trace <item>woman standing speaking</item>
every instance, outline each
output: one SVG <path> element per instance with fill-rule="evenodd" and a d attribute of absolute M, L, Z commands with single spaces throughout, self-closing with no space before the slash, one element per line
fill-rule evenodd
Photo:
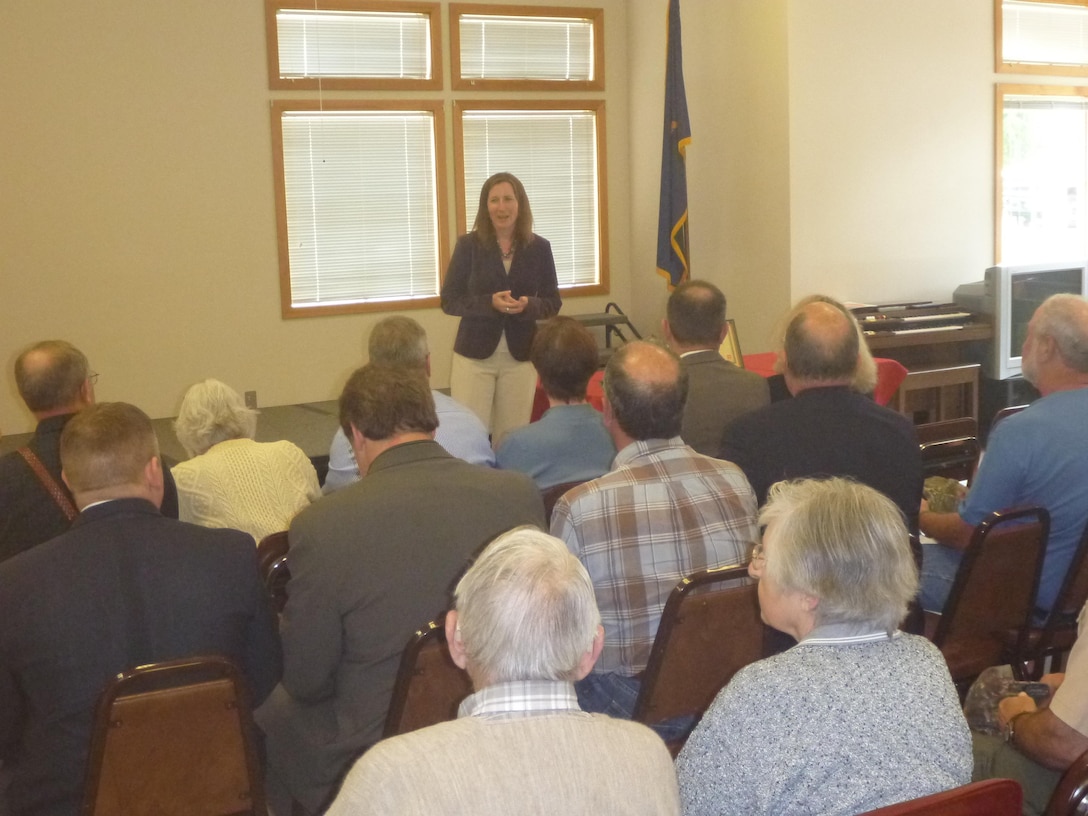
<path fill-rule="evenodd" d="M 537 321 L 555 315 L 561 307 L 554 260 L 549 242 L 532 232 L 532 215 L 525 189 L 517 177 L 505 172 L 492 175 L 483 185 L 472 231 L 458 239 L 441 290 L 442 311 L 461 318 L 456 337 L 451 374 L 451 396 L 475 412 L 491 433 L 493 444 L 497 444 L 506 432 L 529 422 L 533 402 L 536 375 L 528 357 Z"/>

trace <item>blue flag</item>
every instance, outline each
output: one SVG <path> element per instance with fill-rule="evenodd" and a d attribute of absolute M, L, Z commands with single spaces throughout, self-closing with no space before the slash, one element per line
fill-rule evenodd
<path fill-rule="evenodd" d="M 661 170 L 657 256 L 657 272 L 668 279 L 671 289 L 689 278 L 687 186 L 686 181 L 686 148 L 691 140 L 682 65 L 681 30 L 679 0 L 669 0 L 667 34 L 667 56 L 664 125 Z"/>

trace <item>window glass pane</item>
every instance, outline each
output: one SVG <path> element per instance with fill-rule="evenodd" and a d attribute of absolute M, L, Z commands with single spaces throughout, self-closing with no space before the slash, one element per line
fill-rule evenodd
<path fill-rule="evenodd" d="M 588 19 L 462 15 L 460 19 L 460 45 L 461 77 L 467 79 L 523 79 L 527 80 L 588 81 L 594 78 L 593 23 Z"/>
<path fill-rule="evenodd" d="M 292 306 L 308 306 L 433 297 L 438 293 L 438 228 L 434 118 L 430 112 L 337 112 L 286 112 L 282 117 L 284 169 L 290 260 Z"/>
<path fill-rule="evenodd" d="M 276 13 L 281 78 L 330 77 L 425 79 L 431 78 L 429 17 L 425 14 L 386 12 L 348 12 L 281 10 Z"/>
<path fill-rule="evenodd" d="M 1004 62 L 1068 65 L 1088 65 L 1088 7 L 1057 4 L 1005 1 L 1002 8 L 1002 52 Z"/>
<path fill-rule="evenodd" d="M 480 189 L 488 176 L 501 171 L 511 172 L 521 180 L 526 189 L 534 219 L 534 232 L 551 241 L 560 286 L 597 284 L 600 280 L 596 115 L 594 111 L 464 111 L 462 118 L 466 212 L 470 228 L 478 206 Z"/>
<path fill-rule="evenodd" d="M 1005 95 L 1003 109 L 1003 124 L 1001 256 L 1003 263 L 1033 262 L 1088 256 L 1088 231 L 1085 214 L 1088 101 L 1077 97 Z"/>

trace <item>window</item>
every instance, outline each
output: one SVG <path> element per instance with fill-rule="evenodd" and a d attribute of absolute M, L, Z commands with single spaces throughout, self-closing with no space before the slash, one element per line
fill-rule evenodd
<path fill-rule="evenodd" d="M 436 89 L 442 87 L 441 61 L 439 57 L 439 5 L 431 3 L 397 3 L 393 9 L 389 4 L 361 2 L 338 3 L 328 2 L 302 7 L 291 7 L 275 0 L 266 0 L 266 16 L 270 87 L 284 89 Z"/>
<path fill-rule="evenodd" d="M 1088 2 L 1084 0 L 995 0 L 995 54 L 997 71 L 1033 74 L 1088 75 Z"/>
<path fill-rule="evenodd" d="M 1025 263 L 1088 257 L 1088 220 L 1085 213 L 1088 190 L 1088 87 L 1028 86 L 1001 85 L 997 87 L 996 106 L 998 112 L 996 134 L 997 164 L 996 182 L 997 258 L 1002 263 Z"/>
<path fill-rule="evenodd" d="M 458 225 L 461 232 L 470 228 L 478 207 L 479 193 L 485 180 L 499 170 L 513 172 L 526 187 L 534 218 L 534 231 L 551 241 L 560 288 L 579 287 L 581 292 L 607 291 L 606 264 L 600 256 L 607 244 L 602 234 L 606 220 L 602 212 L 603 174 L 599 176 L 604 127 L 604 104 L 522 103 L 458 103 L 455 109 L 455 138 L 462 172 L 458 192 Z"/>
<path fill-rule="evenodd" d="M 440 259 L 446 255 L 439 202 L 445 201 L 442 164 L 436 135 L 444 130 L 441 102 L 425 106 L 337 102 L 322 105 L 284 102 L 273 105 L 273 128 L 276 157 L 281 289 L 284 317 L 386 308 L 391 304 L 437 305 Z"/>
<path fill-rule="evenodd" d="M 454 186 L 458 230 L 474 218 L 479 190 L 487 176 L 502 169 L 517 174 L 529 191 L 536 231 L 551 241 L 561 288 L 585 294 L 608 292 L 603 100 L 569 98 L 571 92 L 603 90 L 603 10 L 561 7 L 449 4 L 452 77 L 449 88 L 443 83 L 441 4 L 403 0 L 265 0 L 275 179 L 282 313 L 286 317 L 437 306 L 441 275 L 449 260 L 450 230 L 445 111 L 451 103 L 455 112 Z M 480 100 L 478 92 L 500 89 L 521 96 L 511 101 Z"/>
<path fill-rule="evenodd" d="M 557 8 L 553 9 L 520 6 L 506 7 L 452 4 L 450 8 L 453 85 L 457 90 L 472 89 L 564 90 L 603 90 L 603 11 L 599 9 Z"/>

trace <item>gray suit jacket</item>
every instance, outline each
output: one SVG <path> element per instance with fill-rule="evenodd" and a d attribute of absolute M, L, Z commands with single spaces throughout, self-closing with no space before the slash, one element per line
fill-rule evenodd
<path fill-rule="evenodd" d="M 768 404 L 770 400 L 767 382 L 761 375 L 742 369 L 724 359 L 713 349 L 681 356 L 681 363 L 689 377 L 689 389 L 682 422 L 681 436 L 684 442 L 701 454 L 718 457 L 724 428 L 737 417 Z"/>
<path fill-rule="evenodd" d="M 362 480 L 319 501 L 298 515 L 290 527 L 290 579 L 282 626 L 285 665 L 283 681 L 256 716 L 266 734 L 269 769 L 310 811 L 320 808 L 355 757 L 380 738 L 401 654 L 413 632 L 450 607 L 451 590 L 472 555 L 497 534 L 528 523 L 545 529 L 542 497 L 526 475 L 471 465 L 451 456 L 434 441 L 417 441 L 396 446 L 380 455 Z"/>

